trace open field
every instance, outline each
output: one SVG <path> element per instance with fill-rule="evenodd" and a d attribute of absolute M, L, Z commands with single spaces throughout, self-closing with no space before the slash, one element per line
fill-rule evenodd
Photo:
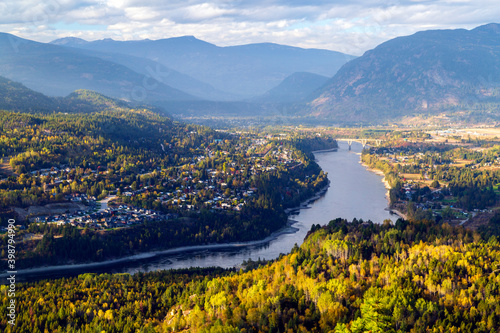
<path fill-rule="evenodd" d="M 479 137 L 482 138 L 492 139 L 496 137 L 496 138 L 500 138 L 500 128 L 469 128 L 461 130 L 464 134 L 469 135 L 473 138 Z"/>
<path fill-rule="evenodd" d="M 472 163 L 474 161 L 470 160 L 461 159 L 457 159 L 453 161 L 455 162 L 449 165 L 459 167 L 464 167 L 468 164 Z"/>
<path fill-rule="evenodd" d="M 421 181 L 422 181 L 421 176 L 420 174 L 416 174 L 404 173 L 400 175 L 405 178 L 407 180 L 411 180 L 416 182 Z"/>
<path fill-rule="evenodd" d="M 426 179 L 421 179 L 421 175 L 420 174 L 416 174 L 402 173 L 404 174 L 399 175 L 407 180 L 407 181 L 410 180 L 416 183 L 420 184 L 420 187 L 430 186 L 430 185 L 433 181 L 434 180 Z"/>

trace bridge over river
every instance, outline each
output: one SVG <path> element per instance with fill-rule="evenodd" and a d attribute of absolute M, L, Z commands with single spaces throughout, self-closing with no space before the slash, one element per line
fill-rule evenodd
<path fill-rule="evenodd" d="M 363 148 L 364 149 L 367 145 L 371 145 L 380 146 L 380 144 L 384 141 L 380 139 L 363 139 L 343 138 L 338 138 L 335 140 L 339 141 L 343 141 L 348 143 L 349 150 L 351 150 L 351 146 L 353 142 L 357 142 L 361 144 Z"/>

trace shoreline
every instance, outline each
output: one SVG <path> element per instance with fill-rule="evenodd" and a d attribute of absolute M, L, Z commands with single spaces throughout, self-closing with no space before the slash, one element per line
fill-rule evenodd
<path fill-rule="evenodd" d="M 334 148 L 320 150 L 312 151 L 310 152 L 314 154 L 316 153 L 320 153 L 329 152 L 337 151 L 338 149 L 338 147 Z"/>
<path fill-rule="evenodd" d="M 405 219 L 403 220 L 408 220 L 407 215 L 396 209 L 390 208 L 387 210 L 393 214 L 400 216 L 398 217 Z"/>
<path fill-rule="evenodd" d="M 316 194 L 312 197 L 308 199 L 307 199 L 298 206 L 284 209 L 285 214 L 289 215 L 288 216 L 292 215 L 296 212 L 300 211 L 302 209 L 309 209 L 308 205 L 317 200 L 323 196 L 324 196 L 330 186 L 330 182 L 329 179 L 327 184 L 328 185 L 326 185 L 316 192 Z"/>
<path fill-rule="evenodd" d="M 389 204 L 386 210 L 393 214 L 397 215 L 401 218 L 408 220 L 407 215 L 398 210 L 391 207 L 390 206 L 390 192 L 389 192 L 391 188 L 388 182 L 385 177 L 385 175 L 381 170 L 373 168 L 370 167 L 366 164 L 360 159 L 359 163 L 367 169 L 367 170 L 383 177 L 382 181 L 386 189 L 387 189 L 386 196 L 387 199 Z"/>
<path fill-rule="evenodd" d="M 389 204 L 390 202 L 390 192 L 391 187 L 386 179 L 385 175 L 381 170 L 372 168 L 370 167 L 366 164 L 360 159 L 360 161 L 359 163 L 369 171 L 381 176 L 382 176 L 382 182 L 387 190 L 386 195 L 386 197 L 388 201 Z"/>
<path fill-rule="evenodd" d="M 22 276 L 33 274 L 48 273 L 56 271 L 65 271 L 78 270 L 88 268 L 95 268 L 109 265 L 113 265 L 121 263 L 152 258 L 160 255 L 177 254 L 177 253 L 203 251 L 204 250 L 221 249 L 238 248 L 262 245 L 270 242 L 285 234 L 291 234 L 300 230 L 292 225 L 298 222 L 289 217 L 302 209 L 309 209 L 308 205 L 323 196 L 327 191 L 330 185 L 330 180 L 326 185 L 318 190 L 314 196 L 306 200 L 296 207 L 288 208 L 284 210 L 288 217 L 285 226 L 269 235 L 263 239 L 245 242 L 222 243 L 218 244 L 192 245 L 161 250 L 156 250 L 98 262 L 94 262 L 46 266 L 32 267 L 34 268 L 19 269 L 16 274 Z M 0 274 L 0 278 L 3 279 L 9 276 L 9 274 Z M 45 278 L 41 277 L 35 281 Z M 85 275 L 85 272 L 80 273 Z"/>

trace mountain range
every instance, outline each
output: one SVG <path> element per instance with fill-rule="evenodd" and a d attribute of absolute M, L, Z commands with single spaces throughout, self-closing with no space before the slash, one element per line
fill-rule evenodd
<path fill-rule="evenodd" d="M 334 51 L 298 48 L 268 43 L 226 47 L 221 47 L 202 41 L 190 36 L 164 39 L 160 40 L 116 41 L 109 39 L 89 42 L 79 38 L 69 37 L 56 40 L 50 43 L 40 43 L 5 33 L 0 33 L 0 75 L 24 85 L 29 88 L 49 96 L 65 96 L 78 89 L 93 90 L 111 97 L 140 103 L 146 102 L 168 107 L 168 103 L 182 101 L 191 103 L 195 101 L 239 101 L 252 99 L 279 85 L 285 78 L 297 72 L 309 72 L 315 75 L 331 76 L 345 63 L 355 57 Z"/>
<path fill-rule="evenodd" d="M 124 41 L 116 41 L 109 39 L 88 42 L 81 39 L 65 38 L 53 41 L 52 44 L 62 45 L 101 53 L 127 55 L 154 61 L 168 68 L 182 73 L 202 82 L 209 84 L 216 89 L 236 96 L 240 98 L 248 98 L 263 94 L 278 85 L 287 77 L 296 72 L 306 72 L 329 77 L 333 76 L 342 65 L 355 57 L 334 51 L 314 49 L 306 49 L 270 43 L 251 44 L 237 46 L 221 47 L 199 40 L 192 36 L 181 37 L 156 40 Z"/>
<path fill-rule="evenodd" d="M 484 109 L 498 116 L 498 103 L 500 103 L 500 24 L 489 24 L 470 30 L 445 30 L 423 31 L 410 36 L 395 38 L 382 44 L 344 65 L 315 95 L 304 112 L 318 117 L 341 120 L 348 117 L 352 120 L 387 119 L 418 113 L 425 114 L 433 114 L 445 111 Z"/>
<path fill-rule="evenodd" d="M 3 108 L 13 108 L 13 100 L 19 100 L 25 109 L 60 110 L 61 104 L 54 106 L 48 96 L 64 98 L 76 90 L 92 90 L 116 99 L 159 106 L 173 114 L 200 117 L 228 115 L 241 116 L 292 115 L 301 119 L 313 119 L 333 121 L 337 123 L 368 122 L 382 122 L 410 115 L 431 115 L 446 112 L 465 111 L 500 120 L 500 24 L 492 23 L 469 30 L 462 29 L 425 31 L 387 41 L 357 58 L 333 51 L 299 48 L 268 43 L 221 47 L 202 41 L 190 36 L 157 40 L 119 41 L 108 39 L 91 42 L 72 37 L 59 39 L 49 43 L 39 43 L 4 33 L 0 34 L 0 75 L 9 78 L 0 82 L 6 92 L 18 94 L 14 99 L 5 96 L 0 101 Z M 18 91 L 26 88 L 34 90 L 24 93 Z M 11 81 L 21 82 L 24 86 L 17 85 Z"/>

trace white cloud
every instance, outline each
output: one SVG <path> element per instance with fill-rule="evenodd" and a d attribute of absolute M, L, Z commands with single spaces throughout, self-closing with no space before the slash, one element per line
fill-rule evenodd
<path fill-rule="evenodd" d="M 230 14 L 235 12 L 235 10 L 225 9 L 211 3 L 201 3 L 203 4 L 198 4 L 186 7 L 179 11 L 182 13 L 182 18 L 194 21 L 203 21 L 216 18 L 221 17 L 225 15 Z"/>
<path fill-rule="evenodd" d="M 397 36 L 411 34 L 419 30 L 453 28 L 472 28 L 479 25 L 497 21 L 500 16 L 500 7 L 495 0 L 356 0 L 347 2 L 338 0 L 257 0 L 253 1 L 245 0 L 74 0 L 4 0 L 0 5 L 0 31 L 15 33 L 23 37 L 41 41 L 46 41 L 70 35 L 92 40 L 101 38 L 128 39 L 148 38 L 155 39 L 186 35 L 192 35 L 220 46 L 260 42 L 273 42 L 304 47 L 325 48 L 353 54 L 360 54 L 386 40 Z M 68 30 L 74 26 L 82 28 L 79 30 Z"/>
<path fill-rule="evenodd" d="M 131 21 L 133 22 L 138 21 L 153 21 L 158 19 L 162 17 L 159 13 L 153 9 L 148 7 L 129 7 L 124 9 L 125 16 Z"/>

